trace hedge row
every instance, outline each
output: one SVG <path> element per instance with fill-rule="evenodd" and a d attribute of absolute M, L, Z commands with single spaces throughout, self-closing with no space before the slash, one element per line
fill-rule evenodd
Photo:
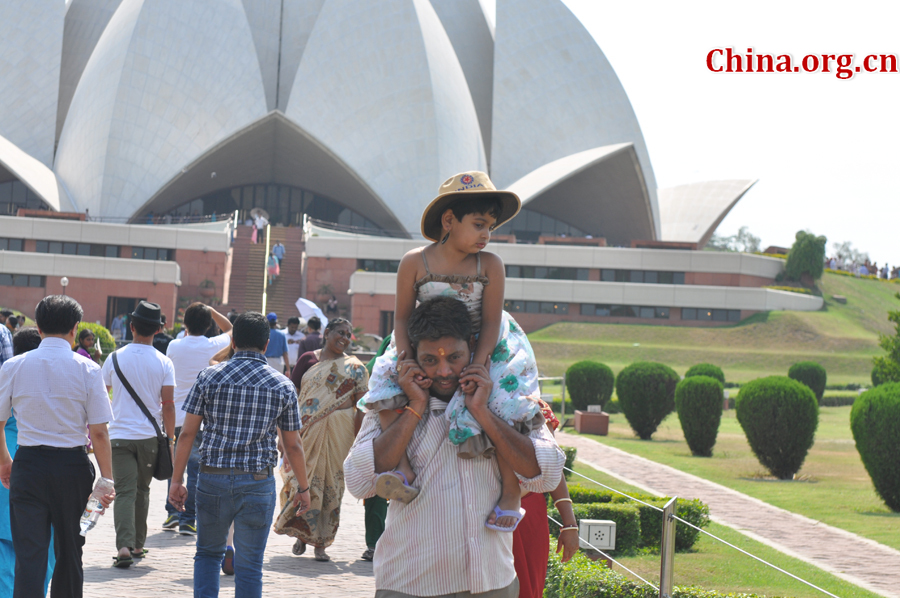
<path fill-rule="evenodd" d="M 632 581 L 608 568 L 601 562 L 592 561 L 582 554 L 576 554 L 568 563 L 561 563 L 555 546 L 551 546 L 544 594 L 544 598 L 656 598 L 659 594 L 648 585 Z M 674 586 L 672 594 L 673 598 L 760 598 L 757 594 L 731 593 L 725 594 L 693 587 L 684 587 Z"/>
<path fill-rule="evenodd" d="M 642 548 L 658 549 L 662 524 L 662 513 L 654 507 L 662 508 L 669 499 L 645 495 L 632 496 L 653 506 L 648 506 L 631 500 L 623 495 L 609 491 L 586 488 L 578 484 L 569 484 L 569 491 L 576 519 L 606 519 L 615 521 L 617 526 L 616 541 L 616 553 L 630 553 Z M 678 499 L 676 515 L 700 528 L 706 527 L 709 523 L 709 507 L 699 500 Z M 699 531 L 686 525 L 677 523 L 676 530 L 675 547 L 677 551 L 686 551 L 691 549 L 699 537 Z M 551 534 L 555 537 L 559 534 L 558 527 L 551 520 L 550 525 Z M 558 511 L 551 509 L 549 515 L 559 521 Z"/>

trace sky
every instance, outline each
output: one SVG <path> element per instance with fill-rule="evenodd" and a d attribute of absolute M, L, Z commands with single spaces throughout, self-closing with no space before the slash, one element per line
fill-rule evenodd
<path fill-rule="evenodd" d="M 858 73 L 843 81 L 832 73 L 713 73 L 706 66 L 709 50 L 731 47 L 744 55 L 749 47 L 756 54 L 790 54 L 795 62 L 810 54 L 855 54 L 853 65 L 858 67 L 867 54 L 900 54 L 896 25 L 900 20 L 900 2 L 858 0 L 854 3 L 758 0 L 754 2 L 562 0 L 590 32 L 614 68 L 629 97 L 641 126 L 659 188 L 715 179 L 760 179 L 718 227 L 717 234 L 731 235 L 744 225 L 767 245 L 790 246 L 798 229 L 827 236 L 829 253 L 834 242 L 849 241 L 879 263 L 900 264 L 900 182 L 900 73 Z"/>

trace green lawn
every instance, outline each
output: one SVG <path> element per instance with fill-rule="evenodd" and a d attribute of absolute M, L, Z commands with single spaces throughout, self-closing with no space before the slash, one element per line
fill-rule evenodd
<path fill-rule="evenodd" d="M 680 586 L 695 586 L 723 592 L 743 592 L 774 596 L 789 596 L 799 598 L 821 598 L 825 595 L 705 535 L 701 535 L 692 552 L 675 554 L 674 583 Z M 866 591 L 801 560 L 787 556 L 728 527 L 712 523 L 707 531 L 842 598 L 877 598 L 876 594 Z M 626 566 L 656 584 L 659 578 L 659 555 L 647 555 L 618 559 Z M 577 461 L 575 470 L 603 484 L 628 493 L 641 493 L 641 491 Z M 592 486 L 594 485 L 574 475 L 569 482 Z M 627 576 L 632 576 L 619 567 L 614 565 L 615 570 Z"/>
<path fill-rule="evenodd" d="M 684 441 L 677 415 L 673 413 L 663 422 L 651 441 L 642 441 L 636 438 L 623 415 L 614 413 L 610 420 L 610 431 L 607 437 L 592 436 L 603 443 L 718 483 L 782 508 L 860 535 L 900 550 L 900 513 L 892 513 L 878 497 L 857 453 L 849 427 L 849 407 L 821 408 L 815 443 L 798 475 L 800 481 L 776 481 L 771 479 L 752 453 L 732 409 L 724 413 L 712 459 L 693 457 Z"/>
<path fill-rule="evenodd" d="M 768 375 L 785 374 L 791 363 L 811 359 L 822 364 L 828 372 L 829 384 L 858 383 L 869 385 L 873 357 L 883 353 L 878 346 L 878 333 L 890 333 L 892 329 L 886 311 L 900 308 L 900 303 L 892 295 L 900 290 L 899 285 L 826 273 L 819 284 L 826 302 L 823 310 L 816 312 L 770 312 L 757 314 L 736 325 L 712 328 L 646 325 L 559 323 L 529 335 L 542 375 L 560 376 L 570 364 L 583 359 L 592 359 L 608 364 L 616 373 L 635 360 L 662 361 L 682 374 L 692 365 L 708 361 L 722 367 L 729 381 L 741 382 Z M 847 297 L 847 304 L 840 304 L 833 300 L 834 294 Z"/>

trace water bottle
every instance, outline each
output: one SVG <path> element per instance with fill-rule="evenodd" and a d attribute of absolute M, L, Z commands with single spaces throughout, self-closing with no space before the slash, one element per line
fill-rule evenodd
<path fill-rule="evenodd" d="M 107 493 L 114 488 L 114 482 L 110 479 L 101 477 L 99 481 L 96 485 L 87 503 L 86 508 L 81 518 L 80 525 L 81 530 L 79 535 L 86 536 L 87 532 L 95 526 L 101 514 L 103 508 L 99 498 Z"/>

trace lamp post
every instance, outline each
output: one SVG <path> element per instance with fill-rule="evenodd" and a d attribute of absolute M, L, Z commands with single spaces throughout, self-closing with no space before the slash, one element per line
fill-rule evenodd
<path fill-rule="evenodd" d="M 66 295 L 66 287 L 67 287 L 69 283 L 69 279 L 65 276 L 61 278 L 60 283 L 63 289 L 63 293 L 65 297 Z"/>

